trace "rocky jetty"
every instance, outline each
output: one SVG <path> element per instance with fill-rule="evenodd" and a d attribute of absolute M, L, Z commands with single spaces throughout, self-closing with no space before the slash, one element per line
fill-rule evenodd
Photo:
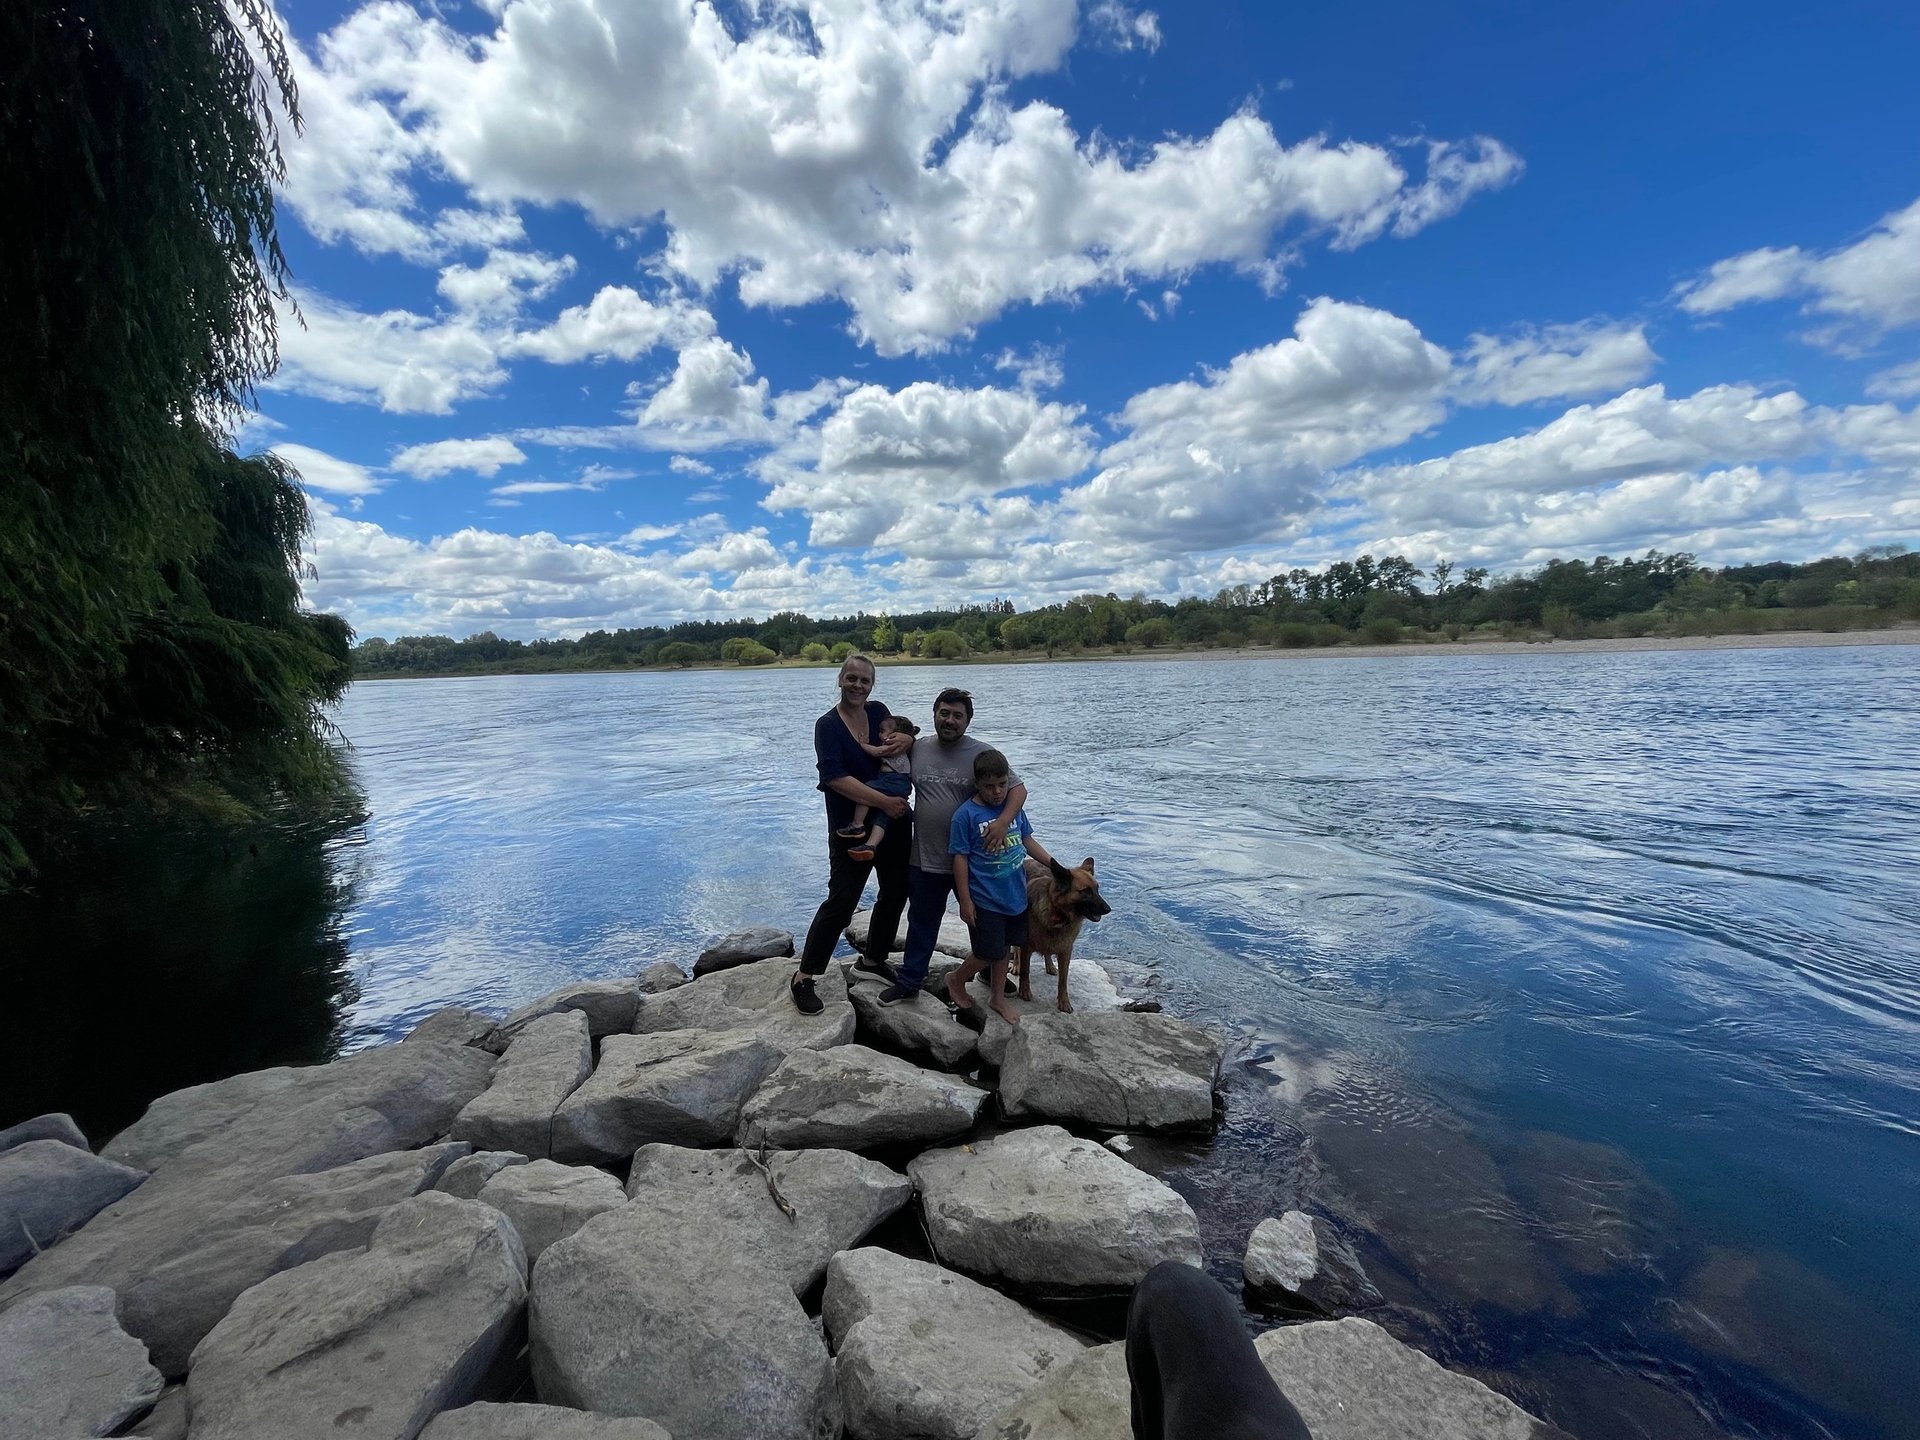
<path fill-rule="evenodd" d="M 423 1018 L 404 1040 L 309 1069 L 275 1068 L 167 1094 L 95 1156 L 68 1116 L 39 1116 L 0 1135 L 0 1435 L 342 1440 L 780 1440 L 1124 1437 L 1129 1430 L 1122 1354 L 1042 1313 L 1053 1297 L 1122 1296 L 1155 1262 L 1203 1260 L 1195 1214 L 1177 1192 L 1126 1159 L 1114 1131 L 1204 1131 L 1213 1122 L 1222 1037 L 1171 1016 L 1131 1011 L 1095 960 L 1075 959 L 1073 1016 L 1023 1003 L 1021 1024 L 960 1025 L 933 987 L 911 1006 L 879 1007 L 858 971 L 821 984 L 822 1014 L 803 1017 L 787 999 L 793 936 L 759 926 L 714 942 L 690 968 L 660 960 L 634 978 L 563 986 L 501 1018 L 454 1006 Z M 1450 1373 L 1365 1319 L 1289 1324 L 1260 1337 L 1258 1349 L 1321 1440 L 1347 1436 L 1542 1437 L 1556 1433 L 1472 1379 Z M 1338 1314 L 1377 1301 L 1351 1253 L 1323 1222 L 1292 1212 L 1260 1226 L 1245 1259 L 1249 1298 Z"/>

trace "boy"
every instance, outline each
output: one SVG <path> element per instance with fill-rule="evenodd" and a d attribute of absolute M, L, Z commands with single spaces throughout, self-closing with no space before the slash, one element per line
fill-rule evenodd
<path fill-rule="evenodd" d="M 918 727 L 905 715 L 890 715 L 880 721 L 881 745 L 861 744 L 861 749 L 881 760 L 881 769 L 870 786 L 884 794 L 905 799 L 912 793 L 911 760 L 912 740 L 918 733 Z M 854 808 L 852 824 L 835 833 L 844 838 L 864 838 L 863 843 L 848 850 L 848 858 L 861 863 L 873 862 L 887 830 L 888 819 L 884 811 L 874 815 L 870 834 L 868 830 L 869 806 L 858 803 Z M 893 754 L 884 741 L 895 736 L 907 737 L 908 746 Z"/>
<path fill-rule="evenodd" d="M 967 981 L 984 969 L 990 971 L 991 1008 L 1010 1024 L 1018 1024 L 1018 1013 L 1006 1002 L 1004 987 L 1011 949 L 1027 944 L 1027 899 L 1024 863 L 1028 854 L 1051 867 L 1057 863 L 1035 839 L 1023 809 L 1007 829 L 1006 841 L 998 850 L 987 849 L 986 833 L 1004 805 L 1011 783 L 1010 766 L 999 750 L 987 749 L 976 756 L 973 764 L 975 795 L 956 809 L 949 831 L 949 849 L 953 859 L 953 884 L 970 938 L 970 957 L 947 976 L 948 998 L 964 1018 L 975 1006 L 964 990 Z"/>

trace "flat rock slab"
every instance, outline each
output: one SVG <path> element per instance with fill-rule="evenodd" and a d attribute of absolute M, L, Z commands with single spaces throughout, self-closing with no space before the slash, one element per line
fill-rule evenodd
<path fill-rule="evenodd" d="M 550 1160 L 539 1160 L 502 1170 L 479 1191 L 477 1200 L 506 1214 L 520 1237 L 530 1265 L 553 1243 L 570 1235 L 595 1216 L 628 1202 L 620 1182 L 602 1169 L 562 1165 Z"/>
<path fill-rule="evenodd" d="M 640 1145 L 659 1142 L 695 1146 L 723 1144 L 733 1136 L 744 1103 L 781 1062 L 784 1053 L 754 1030 L 726 1031 L 678 1030 L 652 1034 L 609 1036 L 602 1044 L 600 1061 L 592 1076 L 559 1107 L 553 1121 L 553 1157 L 571 1163 L 613 1163 L 626 1161 Z"/>
<path fill-rule="evenodd" d="M 1202 1257 L 1196 1218 L 1186 1201 L 1170 1188 L 1094 1142 L 1074 1137 L 1059 1127 L 1043 1126 L 1006 1133 L 974 1146 L 927 1152 L 908 1167 L 921 1198 L 929 1238 L 941 1263 L 992 1280 L 1037 1292 L 1092 1293 L 1131 1288 L 1156 1264 L 1169 1259 L 1199 1265 Z"/>
<path fill-rule="evenodd" d="M 1205 1128 L 1213 1122 L 1213 1093 L 1224 1047 L 1217 1033 L 1168 1015 L 1118 1011 L 1098 1014 L 1045 1014 L 1028 1017 L 1016 1030 L 1007 1048 L 1000 1079 L 1001 1103 L 1009 1116 L 1069 1121 L 1120 1130 L 1162 1132 Z"/>
<path fill-rule="evenodd" d="M 816 987 L 824 1008 L 819 1015 L 803 1016 L 793 1004 L 788 987 L 795 967 L 781 960 L 765 960 L 710 974 L 661 995 L 649 996 L 632 1022 L 635 1033 L 657 1033 L 682 1030 L 752 1031 L 784 1054 L 800 1048 L 822 1049 L 850 1042 L 856 1027 L 852 1007 L 834 984 Z"/>
<path fill-rule="evenodd" d="M 763 1172 L 740 1151 L 703 1151 L 651 1144 L 635 1154 L 626 1193 L 635 1203 L 627 1210 L 649 1243 L 722 1267 L 737 1259 L 783 1278 L 796 1295 L 804 1292 L 821 1278 L 832 1255 L 855 1244 L 912 1198 L 908 1178 L 884 1165 L 844 1151 L 814 1150 L 775 1153 L 766 1162 L 774 1184 L 796 1213 L 791 1220 L 779 1209 Z"/>
<path fill-rule="evenodd" d="M 30 1141 L 39 1140 L 56 1140 L 92 1154 L 92 1147 L 71 1116 L 64 1113 L 52 1113 L 35 1117 L 0 1131 L 0 1154 Z"/>
<path fill-rule="evenodd" d="M 849 1433 L 857 1440 L 890 1440 L 903 1435 L 938 1440 L 965 1440 L 1086 1348 L 1081 1340 L 997 1292 L 950 1271 L 883 1250 L 870 1248 L 840 1252 L 830 1263 L 821 1314 L 836 1347 L 835 1367 Z"/>
<path fill-rule="evenodd" d="M 946 968 L 928 975 L 929 983 L 914 999 L 883 1007 L 878 998 L 888 984 L 884 979 L 857 971 L 846 966 L 847 993 L 862 1030 L 876 1047 L 912 1060 L 954 1071 L 969 1068 L 977 1059 L 977 1033 L 957 1021 L 946 1003 L 943 984 Z"/>
<path fill-rule="evenodd" d="M 770 1075 L 740 1112 L 737 1142 L 750 1148 L 765 1144 L 780 1149 L 829 1148 L 860 1150 L 896 1143 L 930 1144 L 962 1135 L 974 1126 L 989 1093 L 956 1077 L 926 1070 L 858 1044 L 821 1051 L 795 1051 Z"/>
<path fill-rule="evenodd" d="M 534 1272 L 530 1309 L 530 1353 L 536 1389 L 545 1400 L 607 1415 L 646 1415 L 681 1440 L 829 1440 L 840 1433 L 840 1402 L 828 1351 L 785 1277 L 761 1263 L 757 1254 L 727 1246 L 728 1216 L 715 1216 L 704 1223 L 712 1238 L 694 1247 L 682 1246 L 689 1218 L 676 1212 L 663 1225 L 649 1197 L 592 1220 L 548 1251 Z"/>
<path fill-rule="evenodd" d="M 109 1161 L 59 1139 L 33 1139 L 0 1153 L 0 1275 L 10 1272 L 77 1229 L 147 1180 L 146 1171 Z"/>
<path fill-rule="evenodd" d="M 426 1040 L 477 1047 L 495 1054 L 503 1053 L 510 1039 L 495 1018 L 464 1007 L 445 1007 L 427 1016 L 404 1037 L 402 1043 Z"/>
<path fill-rule="evenodd" d="M 662 960 L 649 965 L 641 970 L 637 978 L 637 985 L 643 997 L 663 993 L 688 983 L 689 976 L 676 962 Z"/>
<path fill-rule="evenodd" d="M 508 1150 L 539 1159 L 550 1156 L 555 1112 L 593 1070 L 589 1018 L 578 1010 L 563 1010 L 530 1019 L 517 1034 L 502 1058 L 491 1086 L 466 1105 L 452 1124 L 451 1135 L 484 1150 Z"/>
<path fill-rule="evenodd" d="M 1085 1015 L 1123 1010 L 1128 1005 L 1106 969 L 1092 959 L 1076 956 L 1069 970 L 1069 998 L 1076 1014 Z M 1044 975 L 1040 959 L 1033 960 L 1030 987 L 1037 998 L 1028 1002 L 1012 996 L 1008 1002 L 1022 1018 L 1022 1025 L 1033 1016 L 1057 1014 L 1057 979 Z M 981 1060 L 998 1068 L 1004 1066 L 1007 1049 L 1016 1029 L 996 1015 L 988 1015 L 977 1045 Z M 984 987 L 977 984 L 972 989 L 977 1001 L 984 996 Z"/>
<path fill-rule="evenodd" d="M 1533 1416 L 1473 1378 L 1450 1371 L 1368 1320 L 1353 1317 L 1278 1328 L 1255 1338 L 1256 1352 L 1318 1440 L 1569 1440 L 1565 1433 Z"/>
<path fill-rule="evenodd" d="M 122 1330 L 116 1318 L 114 1291 L 100 1286 L 76 1286 L 41 1293 L 0 1315 L 0 1436 L 28 1438 L 111 1435 L 153 1405 L 165 1385 L 161 1373 L 149 1363 L 145 1346 Z"/>
<path fill-rule="evenodd" d="M 500 1022 L 502 1030 L 510 1036 L 518 1035 L 534 1020 L 557 1013 L 578 1012 L 586 1017 L 591 1035 L 594 1039 L 630 1030 L 640 1001 L 640 993 L 637 979 L 574 982 L 556 989 L 517 1009 Z"/>
<path fill-rule="evenodd" d="M 1255 1351 L 1317 1440 L 1570 1440 L 1563 1432 L 1533 1417 L 1472 1378 L 1451 1372 L 1362 1318 L 1284 1326 L 1255 1338 Z M 1119 1440 L 1129 1434 L 1129 1390 L 1123 1343 L 1089 1348 L 978 1432 L 978 1440 Z"/>
<path fill-rule="evenodd" d="M 281 1177 L 229 1200 L 210 1216 L 201 1240 L 129 1281 L 119 1297 L 120 1312 L 129 1329 L 146 1338 L 155 1363 L 170 1377 L 185 1375 L 193 1349 L 224 1316 L 238 1296 L 267 1277 L 338 1251 L 364 1245 L 381 1219 L 395 1205 L 433 1184 L 445 1168 L 467 1152 L 464 1144 L 449 1144 L 379 1156 L 312 1175 Z"/>
<path fill-rule="evenodd" d="M 789 932 L 772 927 L 756 925 L 712 940 L 700 954 L 693 968 L 694 978 L 763 959 L 794 956 L 795 952 L 794 936 Z"/>
<path fill-rule="evenodd" d="M 526 1259 L 511 1225 L 495 1209 L 429 1192 L 397 1205 L 375 1229 L 367 1250 L 329 1256 L 270 1278 L 245 1293 L 195 1351 L 187 1388 L 194 1440 L 412 1440 L 437 1412 L 475 1399 L 519 1349 L 526 1294 Z"/>
<path fill-rule="evenodd" d="M 422 1431 L 421 1440 L 672 1440 L 670 1433 L 647 1419 L 599 1415 L 550 1405 L 490 1403 L 482 1402 L 440 1414 Z"/>
<path fill-rule="evenodd" d="M 257 1203 L 277 1181 L 343 1168 L 370 1157 L 411 1150 L 443 1135 L 460 1109 L 487 1085 L 496 1061 L 476 1049 L 425 1041 L 370 1049 L 329 1065 L 239 1078 L 156 1101 L 119 1152 L 162 1156 L 153 1177 L 54 1249 L 36 1257 L 0 1288 L 0 1308 L 25 1294 L 76 1284 L 104 1284 L 118 1292 L 123 1326 L 153 1350 L 155 1363 L 170 1374 L 183 1373 L 182 1336 L 189 1351 L 205 1307 L 213 1307 L 209 1328 L 239 1292 L 279 1269 L 366 1240 L 360 1217 L 341 1225 L 330 1181 L 317 1181 L 317 1194 L 295 1184 L 294 1204 L 280 1218 L 264 1217 Z M 400 1173 L 376 1186 L 382 1207 L 431 1182 L 466 1146 L 394 1158 Z"/>
<path fill-rule="evenodd" d="M 1295 1210 L 1261 1221 L 1252 1232 L 1243 1262 L 1245 1289 L 1250 1299 L 1269 1304 L 1301 1306 L 1328 1314 L 1381 1300 L 1354 1251 L 1325 1220 Z"/>
<path fill-rule="evenodd" d="M 503 1170 L 515 1166 L 523 1166 L 529 1163 L 529 1157 L 510 1151 L 479 1151 L 454 1160 L 431 1188 L 461 1199 L 475 1199 L 484 1185 Z"/>

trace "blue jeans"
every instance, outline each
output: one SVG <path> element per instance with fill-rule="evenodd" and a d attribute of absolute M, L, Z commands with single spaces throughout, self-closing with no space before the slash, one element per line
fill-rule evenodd
<path fill-rule="evenodd" d="M 954 893 L 952 872 L 929 872 L 916 865 L 908 869 L 908 919 L 903 960 L 898 971 L 900 987 L 916 991 L 924 984 L 949 897 Z"/>

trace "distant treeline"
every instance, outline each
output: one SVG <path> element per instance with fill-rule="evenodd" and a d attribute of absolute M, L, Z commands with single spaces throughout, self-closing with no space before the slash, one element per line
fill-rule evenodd
<path fill-rule="evenodd" d="M 1441 562 L 1424 572 L 1400 555 L 1337 562 L 1320 571 L 1295 569 L 1262 582 L 1173 602 L 1095 593 L 1024 613 L 1005 600 L 912 614 L 818 619 L 787 611 L 763 620 L 688 621 L 671 626 L 589 632 L 577 639 L 509 640 L 487 631 L 460 641 L 440 635 L 365 640 L 352 651 L 357 676 L 581 670 L 723 662 L 757 666 L 787 659 L 831 664 L 852 651 L 940 659 L 1043 651 L 1049 654 L 1108 648 L 1305 646 L 1457 640 L 1471 631 L 1494 631 L 1508 638 L 1723 633 L 1781 630 L 1874 628 L 1920 617 L 1920 556 L 1894 547 L 1809 562 L 1705 568 L 1691 554 L 1650 552 L 1638 559 L 1554 560 L 1530 572 L 1494 579 L 1484 570 Z"/>

